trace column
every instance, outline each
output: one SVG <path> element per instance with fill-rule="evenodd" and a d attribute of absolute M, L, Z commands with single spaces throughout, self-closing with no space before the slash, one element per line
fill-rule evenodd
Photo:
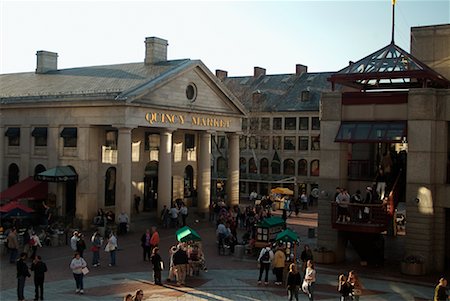
<path fill-rule="evenodd" d="M 171 207 L 172 197 L 172 134 L 172 130 L 165 129 L 164 131 L 160 133 L 160 145 L 159 154 L 158 175 L 157 208 L 158 212 L 160 212 L 165 204 L 169 208 Z"/>
<path fill-rule="evenodd" d="M 239 135 L 235 133 L 228 133 L 228 171 L 226 187 L 228 198 L 228 202 L 231 206 L 239 204 Z"/>
<path fill-rule="evenodd" d="M 200 135 L 198 159 L 198 182 L 197 186 L 198 196 L 198 205 L 197 207 L 198 213 L 202 215 L 207 213 L 209 211 L 210 199 L 211 175 L 211 133 L 207 132 L 201 132 Z"/>
<path fill-rule="evenodd" d="M 131 214 L 132 203 L 131 198 L 131 134 L 132 128 L 124 127 L 118 129 L 118 153 L 116 177 L 116 217 L 122 212 L 126 212 L 130 218 Z"/>

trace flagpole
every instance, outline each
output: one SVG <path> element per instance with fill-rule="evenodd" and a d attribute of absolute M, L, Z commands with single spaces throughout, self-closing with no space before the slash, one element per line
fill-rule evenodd
<path fill-rule="evenodd" d="M 394 44 L 394 31 L 395 15 L 395 4 L 396 0 L 392 0 L 392 30 L 391 43 Z"/>

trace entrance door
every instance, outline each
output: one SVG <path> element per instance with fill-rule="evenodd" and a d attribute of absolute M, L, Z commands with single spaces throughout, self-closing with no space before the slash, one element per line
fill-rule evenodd
<path fill-rule="evenodd" d="M 158 183 L 158 161 L 152 161 L 147 164 L 145 169 L 144 186 L 144 199 L 143 210 L 148 211 L 153 210 L 157 208 L 157 199 L 158 195 L 157 191 Z"/>
<path fill-rule="evenodd" d="M 445 212 L 445 232 L 444 230 L 445 236 L 445 247 L 444 251 L 445 261 L 445 270 L 447 274 L 450 274 L 450 209 L 446 207 Z"/>
<path fill-rule="evenodd" d="M 69 181 L 65 183 L 66 187 L 66 193 L 65 197 L 66 201 L 66 216 L 73 217 L 75 216 L 76 210 L 76 182 L 74 181 Z"/>

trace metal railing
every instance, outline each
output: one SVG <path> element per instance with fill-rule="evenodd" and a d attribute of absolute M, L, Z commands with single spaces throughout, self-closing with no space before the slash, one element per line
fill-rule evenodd
<path fill-rule="evenodd" d="M 348 205 L 347 209 L 345 210 L 346 214 L 344 214 L 345 218 L 338 221 L 338 204 L 335 202 L 331 202 L 331 220 L 332 228 L 339 230 L 355 232 L 379 233 L 387 230 L 389 224 L 390 216 L 387 210 L 387 204 L 357 204 L 353 203 Z"/>

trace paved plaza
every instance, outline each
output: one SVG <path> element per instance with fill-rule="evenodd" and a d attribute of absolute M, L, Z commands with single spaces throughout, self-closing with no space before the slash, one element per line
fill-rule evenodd
<path fill-rule="evenodd" d="M 124 295 L 140 289 L 144 290 L 144 300 L 283 300 L 287 300 L 286 288 L 273 285 L 274 275 L 269 275 L 270 282 L 268 286 L 257 286 L 256 258 L 248 255 L 241 257 L 217 255 L 214 224 L 209 222 L 191 223 L 192 228 L 197 229 L 203 240 L 203 246 L 207 260 L 208 272 L 201 272 L 199 276 L 188 277 L 186 287 L 180 287 L 164 281 L 163 286 L 152 285 L 152 271 L 150 263 L 142 261 L 142 252 L 139 239 L 145 228 L 157 223 L 155 218 L 146 213 L 135 218 L 129 234 L 119 237 L 118 266 L 108 268 L 108 258 L 105 252 L 101 252 L 101 266 L 97 268 L 90 266 L 91 272 L 84 278 L 85 294 L 80 296 L 75 293 L 75 283 L 69 265 L 72 253 L 69 246 L 45 247 L 38 251 L 50 269 L 45 278 L 45 300 L 122 300 Z M 432 299 L 436 275 L 429 275 L 425 277 L 409 277 L 401 275 L 393 264 L 387 264 L 383 267 L 361 267 L 357 264 L 348 263 L 336 265 L 317 265 L 317 281 L 315 291 L 315 300 L 338 300 L 339 295 L 336 289 L 338 275 L 353 269 L 358 271 L 365 289 L 361 300 L 406 300 L 419 301 Z M 15 272 L 15 265 L 9 264 L 5 255 L 1 257 L 1 284 L 0 301 L 17 300 Z M 288 220 L 289 226 L 297 231 L 300 235 L 302 242 L 315 246 L 315 238 L 307 238 L 307 229 L 317 227 L 317 212 L 304 212 L 299 216 Z M 175 243 L 175 229 L 160 229 L 161 241 L 161 253 L 167 267 L 169 247 Z M 33 300 L 34 294 L 33 279 L 29 278 L 26 283 L 25 296 L 28 300 Z M 85 258 L 89 265 L 92 259 L 92 254 L 86 250 Z M 87 241 L 90 236 L 90 231 L 85 231 Z M 301 295 L 299 300 L 307 300 L 306 295 Z M 167 278 L 167 269 L 163 274 L 163 279 Z"/>

